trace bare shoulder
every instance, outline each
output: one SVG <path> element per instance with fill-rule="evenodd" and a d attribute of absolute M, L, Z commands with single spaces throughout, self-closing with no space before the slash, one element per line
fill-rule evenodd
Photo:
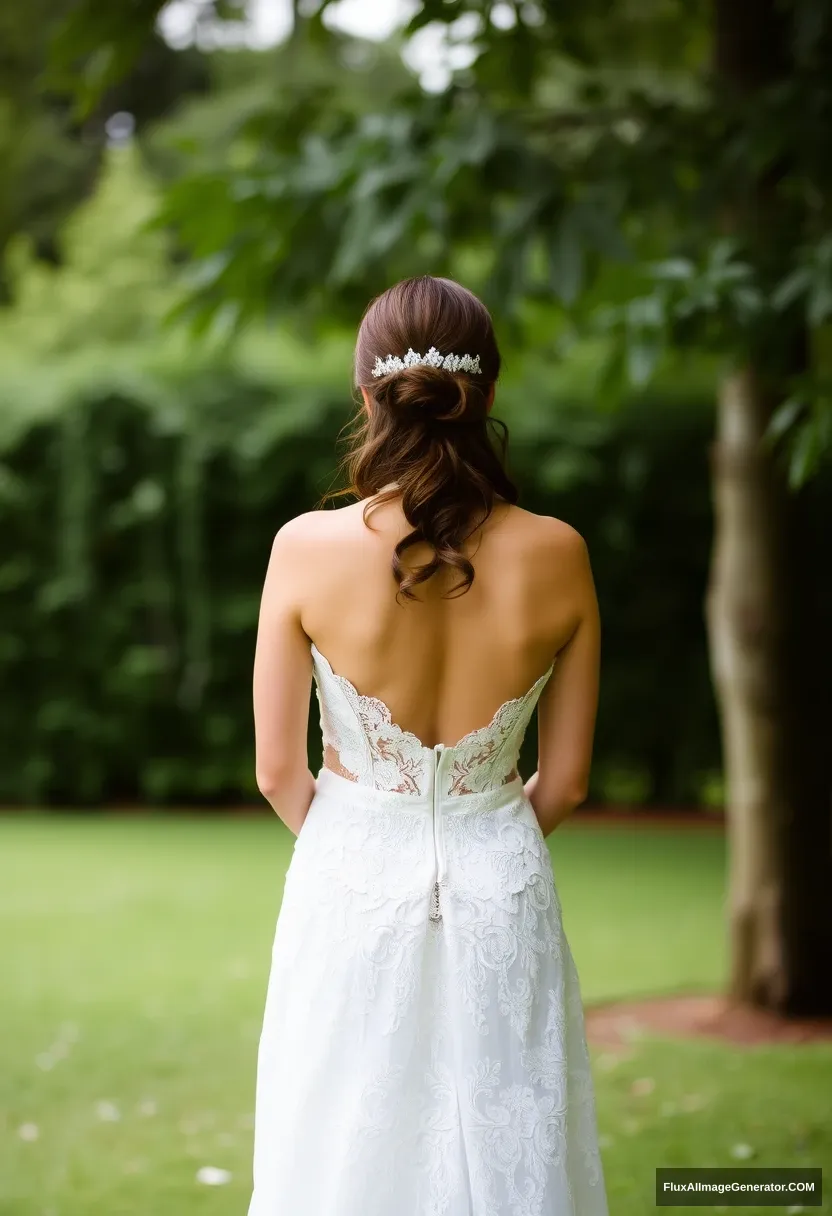
<path fill-rule="evenodd" d="M 308 553 L 309 547 L 327 543 L 343 532 L 344 526 L 354 515 L 357 503 L 342 508 L 315 510 L 303 513 L 285 522 L 276 533 L 273 543 L 273 552 L 288 555 L 300 551 Z"/>
<path fill-rule="evenodd" d="M 558 652 L 565 646 L 584 622 L 590 625 L 590 634 L 596 630 L 599 619 L 598 600 L 586 542 L 580 532 L 570 524 L 556 517 L 526 513 L 527 541 L 524 564 L 533 601 Z"/>
<path fill-rule="evenodd" d="M 327 513 L 320 511 L 311 511 L 288 520 L 279 528 L 273 539 L 266 577 L 266 590 L 280 588 L 283 596 L 290 596 L 298 591 L 309 563 L 310 555 L 318 545 L 323 525 L 318 517 Z"/>
<path fill-rule="evenodd" d="M 587 552 L 586 542 L 578 530 L 568 523 L 556 517 L 548 516 L 535 516 L 539 523 L 541 535 L 541 542 L 547 544 L 554 550 L 564 556 L 570 556 L 576 559 L 582 558 Z"/>
<path fill-rule="evenodd" d="M 557 517 L 536 514 L 514 506 L 511 510 L 515 516 L 515 524 L 522 531 L 531 550 L 535 552 L 542 558 L 557 558 L 559 562 L 567 562 L 579 566 L 589 561 L 586 542 L 580 533 L 571 525 Z"/>
<path fill-rule="evenodd" d="M 281 584 L 283 595 L 300 604 L 305 604 L 309 597 L 326 591 L 337 572 L 349 564 L 349 555 L 354 552 L 353 538 L 356 531 L 356 509 L 360 510 L 360 504 L 352 504 L 346 507 L 305 512 L 285 522 L 278 530 L 273 541 L 266 579 L 267 585 Z"/>
<path fill-rule="evenodd" d="M 292 518 L 285 522 L 278 530 L 274 538 L 273 545 L 274 550 L 289 552 L 298 546 L 302 546 L 320 534 L 322 522 L 320 518 L 328 513 L 322 511 L 309 511 Z"/>
<path fill-rule="evenodd" d="M 560 518 L 532 513 L 515 507 L 512 527 L 505 530 L 506 564 L 516 559 L 508 556 L 508 550 L 512 550 L 518 561 L 520 583 L 529 599 L 558 636 L 571 633 L 577 622 L 595 610 L 596 595 L 587 546 L 583 537 L 577 529 Z"/>

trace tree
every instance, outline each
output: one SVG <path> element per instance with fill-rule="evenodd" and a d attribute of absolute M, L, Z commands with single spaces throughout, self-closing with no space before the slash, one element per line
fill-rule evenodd
<path fill-rule="evenodd" d="M 442 93 L 428 95 L 411 79 L 368 82 L 367 97 L 357 102 L 337 66 L 347 44 L 324 26 L 325 0 L 313 18 L 298 18 L 286 61 L 304 55 L 334 66 L 327 81 L 293 92 L 290 66 L 272 103 L 240 128 L 237 158 L 188 174 L 170 191 L 164 215 L 202 264 L 199 305 L 207 317 L 221 307 L 302 307 L 312 317 L 340 306 L 355 314 L 369 295 L 404 273 L 488 268 L 480 287 L 502 314 L 522 324 L 539 300 L 558 300 L 574 325 L 605 328 L 612 352 L 609 374 L 644 382 L 672 351 L 709 350 L 721 358 L 713 468 L 716 537 L 707 609 L 714 681 L 722 716 L 731 842 L 732 994 L 791 1014 L 832 1011 L 832 856 L 830 852 L 830 638 L 821 616 L 822 522 L 813 511 L 810 477 L 832 445 L 828 327 L 832 314 L 831 162 L 826 147 L 832 104 L 832 14 L 823 0 L 688 0 L 630 5 L 423 0 L 408 33 L 430 25 L 478 52 Z M 85 0 L 68 31 L 69 46 L 108 37 L 114 63 L 130 40 L 97 0 Z"/>

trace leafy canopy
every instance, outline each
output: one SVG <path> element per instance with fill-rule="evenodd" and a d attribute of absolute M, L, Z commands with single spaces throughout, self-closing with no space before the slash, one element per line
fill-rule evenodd
<path fill-rule="evenodd" d="M 298 5 L 292 39 L 274 54 L 275 86 L 271 96 L 244 116 L 224 154 L 187 168 L 167 194 L 162 216 L 199 264 L 192 301 L 202 320 L 231 306 L 235 318 L 272 307 L 315 318 L 344 312 L 353 319 L 369 297 L 400 276 L 426 271 L 464 275 L 503 315 L 521 320 L 535 301 L 553 302 L 583 329 L 601 327 L 616 340 L 612 370 L 644 383 L 669 349 L 712 350 L 735 360 L 751 360 L 781 403 L 772 432 L 791 436 L 793 481 L 807 478 L 832 442 L 828 325 L 832 316 L 829 125 L 832 114 L 832 13 L 822 0 L 767 0 L 754 10 L 722 0 L 647 0 L 643 3 L 463 0 L 423 0 L 403 37 L 419 37 L 428 26 L 449 45 L 462 40 L 472 51 L 442 92 L 425 93 L 412 73 L 394 63 L 402 40 L 376 50 L 327 28 L 325 0 L 318 6 Z M 159 14 L 155 0 L 118 11 L 98 0 L 87 0 L 74 11 L 56 51 L 57 64 L 80 63 L 79 97 L 125 68 L 140 29 Z"/>

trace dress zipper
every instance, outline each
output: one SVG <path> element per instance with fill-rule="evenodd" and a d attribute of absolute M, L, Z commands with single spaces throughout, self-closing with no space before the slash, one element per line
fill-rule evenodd
<path fill-rule="evenodd" d="M 434 758 L 434 765 L 432 779 L 432 821 L 434 840 L 434 853 L 436 864 L 436 877 L 432 893 L 429 917 L 433 922 L 440 922 L 442 918 L 440 902 L 439 881 L 442 876 L 440 869 L 440 831 L 439 818 L 437 814 L 437 778 L 441 755 L 444 745 L 438 744 L 433 748 Z"/>

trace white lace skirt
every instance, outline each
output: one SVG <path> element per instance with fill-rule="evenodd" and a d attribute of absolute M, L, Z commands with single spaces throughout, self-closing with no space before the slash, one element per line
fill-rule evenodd
<path fill-rule="evenodd" d="M 519 777 L 495 791 L 439 800 L 366 789 L 324 768 L 292 856 L 277 926 L 258 1062 L 253 1195 L 248 1216 L 608 1216 L 597 1136 L 594 1097 L 577 974 L 563 929 L 549 853 Z"/>

